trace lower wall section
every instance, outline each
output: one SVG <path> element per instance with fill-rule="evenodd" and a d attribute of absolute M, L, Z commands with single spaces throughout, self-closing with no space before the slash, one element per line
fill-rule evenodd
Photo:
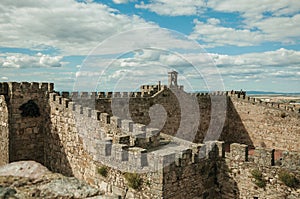
<path fill-rule="evenodd" d="M 8 112 L 7 105 L 5 99 L 6 98 L 2 95 L 0 95 L 0 166 L 3 165 L 7 164 L 9 161 L 9 135 L 8 118 Z"/>
<path fill-rule="evenodd" d="M 225 161 L 219 157 L 214 159 L 202 159 L 199 163 L 195 164 L 191 164 L 183 166 L 177 166 L 174 164 L 164 168 L 164 192 L 163 198 L 170 199 L 195 198 L 239 198 L 239 191 L 236 182 L 228 176 L 228 170 L 221 172 L 220 168 L 226 168 Z"/>

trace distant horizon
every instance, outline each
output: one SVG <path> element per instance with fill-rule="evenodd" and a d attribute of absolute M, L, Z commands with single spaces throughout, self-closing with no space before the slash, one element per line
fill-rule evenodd
<path fill-rule="evenodd" d="M 300 95 L 300 91 L 290 92 L 275 91 L 259 90 L 246 90 L 242 89 L 242 91 L 245 91 L 247 95 L 289 95 Z M 54 85 L 54 90 L 58 92 L 137 92 L 140 90 L 121 90 L 117 91 L 113 90 L 87 90 L 89 91 L 83 90 L 78 90 L 60 89 L 55 89 L 55 82 Z M 197 93 L 203 93 L 216 92 L 221 90 L 211 91 L 205 90 L 191 91 L 193 92 L 185 90 L 186 92 Z M 231 89 L 227 90 L 223 90 L 223 92 L 229 91 L 227 92 L 234 91 L 241 91 L 241 89 Z M 33 83 L 33 82 L 37 83 L 54 83 L 52 82 L 42 82 L 44 81 L 38 82 L 34 81 L 32 82 L 28 82 L 29 83 Z M 4 83 L 15 82 L 17 81 L 0 81 L 0 83 Z M 160 84 L 163 86 L 167 86 L 167 84 Z M 16 82 L 19 83 L 25 82 L 27 81 L 19 81 L 21 82 Z M 159 85 L 157 84 L 148 84 L 150 85 Z M 147 84 L 143 84 L 146 85 L 148 85 Z"/>

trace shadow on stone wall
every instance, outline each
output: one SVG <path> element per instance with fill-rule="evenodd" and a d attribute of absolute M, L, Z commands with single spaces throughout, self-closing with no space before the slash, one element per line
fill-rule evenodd
<path fill-rule="evenodd" d="M 61 173 L 67 176 L 73 176 L 72 170 L 63 146 L 64 141 L 61 140 L 58 134 L 58 130 L 55 125 L 53 126 L 51 122 L 51 111 L 48 103 L 48 98 L 47 94 L 41 92 L 38 97 L 30 99 L 40 111 L 38 115 L 22 115 L 22 110 L 19 110 L 20 105 L 13 102 L 7 97 L 8 113 L 16 113 L 10 115 L 8 122 L 9 132 L 9 162 L 12 162 L 24 160 L 33 160 L 42 164 L 52 171 Z M 27 96 L 21 99 L 26 103 L 28 98 Z"/>
<path fill-rule="evenodd" d="M 196 164 L 190 164 L 178 166 L 174 163 L 164 168 L 164 178 L 163 198 L 170 199 L 192 198 L 197 199 L 210 199 L 223 198 L 238 199 L 240 192 L 236 182 L 231 176 L 231 172 L 226 163 L 224 158 L 219 157 L 215 152 L 211 151 L 209 159 L 206 158 L 198 160 Z"/>
<path fill-rule="evenodd" d="M 241 118 L 238 113 L 230 97 L 228 97 L 227 104 L 227 114 L 224 127 L 223 126 L 223 131 L 221 135 L 220 140 L 224 141 L 226 145 L 233 143 L 247 144 L 251 149 L 253 147 L 253 143 L 243 123 Z"/>
<path fill-rule="evenodd" d="M 96 109 L 102 112 L 106 112 L 124 119 L 132 119 L 134 123 L 139 123 L 161 129 L 161 133 L 163 133 L 187 140 L 197 143 L 202 143 L 211 123 L 212 102 L 211 97 L 213 96 L 205 95 L 195 97 L 181 91 L 175 94 L 169 89 L 160 93 L 154 97 L 146 98 L 129 98 L 125 99 L 117 98 L 109 100 L 107 99 L 98 99 L 96 102 Z M 220 96 L 214 96 L 217 97 L 222 97 L 226 98 L 226 117 L 221 136 L 219 140 L 225 141 L 226 144 L 235 143 L 242 143 L 253 147 L 253 143 L 241 119 L 232 102 L 230 97 Z M 161 116 L 161 112 L 157 111 L 156 118 L 150 118 L 150 109 L 155 105 L 159 105 L 163 107 L 167 116 L 163 128 L 153 125 L 153 120 L 164 119 Z M 198 107 L 194 107 L 191 102 L 195 99 L 197 100 L 199 111 L 199 115 L 192 110 Z M 181 108 L 182 104 L 178 101 L 178 96 L 182 98 L 181 102 L 185 106 L 184 109 Z M 117 114 L 112 110 L 111 103 L 113 104 L 115 110 L 117 110 Z M 185 114 L 182 110 L 186 112 L 190 111 L 191 114 Z M 184 124 L 188 124 L 183 128 L 179 125 Z M 197 134 L 190 133 L 196 129 Z M 199 121 L 194 121 L 194 118 L 199 118 Z M 216 106 L 220 106 L 217 103 Z M 197 123 L 199 124 L 197 128 Z"/>
<path fill-rule="evenodd" d="M 7 103 L 8 107 L 8 111 L 11 115 L 8 117 L 9 137 L 9 162 L 21 161 L 22 160 L 33 160 L 42 164 L 44 164 L 44 139 L 46 127 L 44 123 L 44 118 L 48 116 L 49 112 L 45 102 L 43 97 L 30 99 L 37 107 L 41 107 L 42 110 L 40 114 L 33 117 L 29 115 L 22 115 L 22 111 L 19 110 L 20 104 L 16 103 L 22 100 L 25 104 L 27 102 L 26 97 L 19 99 L 12 99 L 8 98 Z"/>
<path fill-rule="evenodd" d="M 67 140 L 62 140 L 59 135 L 58 129 L 59 127 L 51 123 L 50 117 L 48 117 L 45 127 L 44 158 L 44 163 L 43 163 L 47 168 L 53 172 L 57 172 L 69 177 L 74 176 L 73 173 L 71 165 L 69 161 L 65 152 L 67 147 L 63 145 L 69 144 L 65 141 Z"/>

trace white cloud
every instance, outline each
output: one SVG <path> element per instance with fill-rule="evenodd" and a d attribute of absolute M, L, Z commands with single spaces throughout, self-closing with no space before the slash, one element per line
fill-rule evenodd
<path fill-rule="evenodd" d="M 207 10 L 208 7 L 216 11 L 227 12 L 237 12 L 242 13 L 244 17 L 249 18 L 255 19 L 262 18 L 265 12 L 271 12 L 271 14 L 275 16 L 290 15 L 299 12 L 300 2 L 295 0 L 294 1 L 280 0 L 274 2 L 274 0 L 259 0 L 261 1 L 252 0 L 194 0 L 176 1 L 172 0 L 152 0 L 148 3 L 144 3 L 143 1 L 139 4 L 136 5 L 137 8 L 146 9 L 161 15 L 175 16 L 188 15 L 194 15 L 201 14 Z"/>
<path fill-rule="evenodd" d="M 5 68 L 33 68 L 38 67 L 36 68 L 47 67 L 60 67 L 64 64 L 62 61 L 62 56 L 52 56 L 39 53 L 35 55 L 31 55 L 16 53 L 11 54 L 7 53 L 6 56 L 0 57 L 0 67 Z"/>
<path fill-rule="evenodd" d="M 138 53 L 132 58 L 121 59 L 117 65 L 122 66 L 125 70 L 142 71 L 146 74 L 153 74 L 148 69 L 151 65 L 168 69 L 174 68 L 187 78 L 199 78 L 199 73 L 203 74 L 206 73 L 206 77 L 215 77 L 219 74 L 225 78 L 231 78 L 239 80 L 243 78 L 243 81 L 253 81 L 251 80 L 259 81 L 267 77 L 270 78 L 283 78 L 287 80 L 296 80 L 300 81 L 300 51 L 289 50 L 282 48 L 275 51 L 271 51 L 260 53 L 250 53 L 239 55 L 231 55 L 213 54 L 209 53 L 205 55 L 189 53 L 178 56 L 176 54 L 147 50 Z M 200 71 L 195 70 L 195 68 L 200 69 Z M 188 59 L 192 64 L 187 62 Z"/>
<path fill-rule="evenodd" d="M 228 12 L 238 12 L 242 14 L 247 20 L 258 20 L 264 17 L 264 13 L 269 12 L 271 15 L 275 16 L 292 15 L 298 12 L 300 7 L 300 2 L 298 1 L 294 1 L 280 0 L 276 1 L 270 0 L 262 0 L 258 1 L 254 0 L 225 0 L 227 1 L 219 0 L 209 0 L 207 6 L 217 11 Z"/>
<path fill-rule="evenodd" d="M 124 4 L 129 2 L 133 2 L 136 0 L 114 0 L 112 1 L 116 4 Z"/>
<path fill-rule="evenodd" d="M 5 0 L 0 2 L 0 45 L 8 47 L 34 48 L 35 47 L 48 46 L 59 49 L 64 54 L 86 54 L 96 46 L 100 42 L 113 35 L 123 31 L 139 27 L 153 27 L 155 24 L 148 23 L 136 16 L 128 16 L 120 14 L 117 10 L 112 9 L 105 5 L 96 3 L 78 2 L 74 0 L 62 0 L 26 1 L 15 1 Z"/>
<path fill-rule="evenodd" d="M 212 57 L 218 66 L 223 67 L 245 66 L 252 67 L 263 67 L 261 68 L 274 67 L 278 68 L 295 69 L 300 70 L 300 51 L 289 50 L 282 48 L 275 51 L 270 51 L 259 53 L 251 53 L 234 56 L 225 55 L 211 54 Z"/>
<path fill-rule="evenodd" d="M 3 81 L 7 81 L 9 78 L 4 76 L 0 78 L 2 82 Z"/>
<path fill-rule="evenodd" d="M 248 82 L 250 85 L 253 81 L 258 82 L 270 80 L 268 81 L 286 82 L 284 83 L 290 82 L 290 84 L 295 84 L 300 83 L 300 51 L 289 50 L 281 48 L 275 51 L 272 51 L 260 53 L 251 53 L 233 56 L 216 54 L 209 54 L 214 60 L 219 68 L 221 74 L 226 81 Z M 259 86 L 263 87 L 262 85 Z"/>
<path fill-rule="evenodd" d="M 187 0 L 183 1 L 165 0 L 153 0 L 149 2 L 151 3 L 146 4 L 142 1 L 140 4 L 136 4 L 135 6 L 136 8 L 147 9 L 160 15 L 177 16 L 190 15 L 194 15 L 199 13 L 206 5 L 204 1 Z"/>
<path fill-rule="evenodd" d="M 228 23 L 232 23 L 229 21 L 223 21 L 227 19 L 208 18 L 206 22 L 197 20 L 194 20 L 194 30 L 190 37 L 208 43 L 207 47 L 211 47 L 228 45 L 241 46 L 251 46 L 260 44 L 264 42 L 280 42 L 286 44 L 292 44 L 299 43 L 300 33 L 300 15 L 298 14 L 300 9 L 300 1 L 293 1 L 279 0 L 274 2 L 274 0 L 263 0 L 259 1 L 253 0 L 219 0 L 197 1 L 192 0 L 186 1 L 160 0 L 153 0 L 148 3 L 141 3 L 135 6 L 138 8 L 147 9 L 158 14 L 172 16 L 191 15 L 196 15 L 203 17 L 207 10 L 211 9 L 218 12 L 239 14 L 240 18 L 237 26 L 228 27 Z"/>
<path fill-rule="evenodd" d="M 221 46 L 225 45 L 246 46 L 250 46 L 257 45 L 263 42 L 279 42 L 287 44 L 295 44 L 299 43 L 300 33 L 300 14 L 290 17 L 276 17 L 264 19 L 259 21 L 253 22 L 246 27 L 237 29 L 229 27 L 225 27 L 211 19 L 209 19 L 207 23 L 200 21 L 196 19 L 194 21 L 195 26 L 193 32 L 190 36 L 191 38 L 201 40 L 205 42 L 209 43 L 210 46 Z"/>
<path fill-rule="evenodd" d="M 253 32 L 248 29 L 236 29 L 228 27 L 224 27 L 216 23 L 208 22 L 210 23 L 205 23 L 196 19 L 195 18 L 194 23 L 195 24 L 193 33 L 190 36 L 190 38 L 195 39 L 201 40 L 208 43 L 210 47 L 215 46 L 229 45 L 244 46 L 254 45 L 258 44 L 262 41 L 264 41 L 266 37 L 262 34 L 258 32 Z"/>

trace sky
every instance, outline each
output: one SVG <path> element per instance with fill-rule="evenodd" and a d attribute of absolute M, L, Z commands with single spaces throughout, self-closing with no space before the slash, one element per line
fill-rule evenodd
<path fill-rule="evenodd" d="M 246 90 L 288 92 L 300 92 L 300 0 L 187 0 L 183 1 L 165 0 L 149 0 L 145 1 L 129 0 L 43 0 L 39 1 L 33 0 L 0 0 L 0 82 L 10 81 L 49 82 L 55 82 L 55 90 L 86 90 L 90 91 L 127 90 L 137 90 L 140 84 L 155 84 L 159 81 L 167 85 L 167 71 L 176 70 L 179 74 L 179 83 L 185 86 L 186 90 L 192 91 L 205 90 Z"/>

